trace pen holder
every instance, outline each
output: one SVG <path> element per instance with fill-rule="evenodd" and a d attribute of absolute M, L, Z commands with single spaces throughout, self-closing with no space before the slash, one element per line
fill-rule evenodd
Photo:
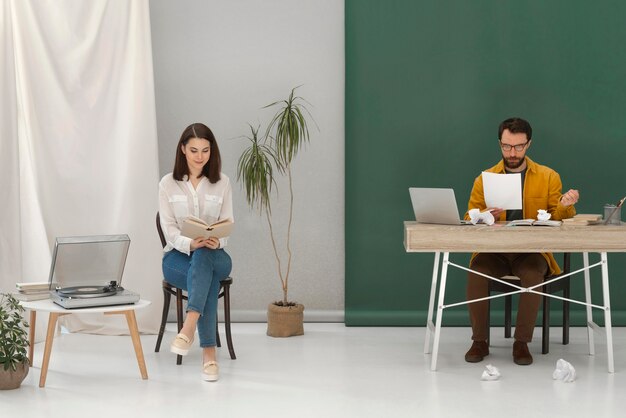
<path fill-rule="evenodd" d="M 604 207 L 604 215 L 603 219 L 606 221 L 610 216 L 610 218 L 606 224 L 613 225 L 621 225 L 621 207 L 617 207 L 613 204 L 606 204 Z"/>

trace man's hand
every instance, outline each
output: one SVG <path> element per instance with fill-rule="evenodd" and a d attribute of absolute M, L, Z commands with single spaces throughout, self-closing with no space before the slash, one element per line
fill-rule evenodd
<path fill-rule="evenodd" d="M 573 189 L 569 189 L 566 193 L 562 195 L 560 201 L 562 206 L 567 207 L 573 205 L 577 203 L 579 199 L 579 194 L 578 190 Z"/>
<path fill-rule="evenodd" d="M 484 211 L 489 211 L 494 217 L 497 220 L 500 215 L 504 210 L 505 209 L 499 208 L 488 208 Z"/>

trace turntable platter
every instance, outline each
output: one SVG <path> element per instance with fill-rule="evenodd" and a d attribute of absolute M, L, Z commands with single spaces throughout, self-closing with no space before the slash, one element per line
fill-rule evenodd
<path fill-rule="evenodd" d="M 58 294 L 65 297 L 78 298 L 86 298 L 103 297 L 115 295 L 119 289 L 117 287 L 109 286 L 74 286 L 70 287 L 60 288 L 56 290 Z"/>

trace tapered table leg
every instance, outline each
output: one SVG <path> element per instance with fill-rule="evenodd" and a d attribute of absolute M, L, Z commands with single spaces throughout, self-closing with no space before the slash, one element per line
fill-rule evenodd
<path fill-rule="evenodd" d="M 49 317 L 47 332 L 45 343 L 44 352 L 40 376 L 39 387 L 44 387 L 46 380 L 49 363 L 51 352 L 57 321 L 59 317 L 65 315 L 64 313 L 50 312 Z"/>
<path fill-rule="evenodd" d="M 36 321 L 36 311 L 32 309 L 30 313 L 29 336 L 29 347 L 28 356 L 31 368 L 33 366 L 34 356 L 35 333 Z"/>
<path fill-rule="evenodd" d="M 140 372 L 142 379 L 148 379 L 147 369 L 146 366 L 137 323 L 135 315 L 134 310 L 127 310 L 123 311 L 111 312 L 106 312 L 105 315 L 120 314 L 124 314 L 126 318 L 134 348 Z"/>

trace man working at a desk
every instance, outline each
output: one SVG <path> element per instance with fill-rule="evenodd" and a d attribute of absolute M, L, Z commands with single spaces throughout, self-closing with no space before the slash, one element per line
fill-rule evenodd
<path fill-rule="evenodd" d="M 559 174 L 548 167 L 535 163 L 525 155 L 531 144 L 532 128 L 528 122 L 519 118 L 510 118 L 501 123 L 499 127 L 499 143 L 502 153 L 502 161 L 485 171 L 496 173 L 520 173 L 522 184 L 522 210 L 504 210 L 500 208 L 490 208 L 491 212 L 497 221 L 508 221 L 517 219 L 536 218 L 538 209 L 546 209 L 551 215 L 551 219 L 559 220 L 571 217 L 575 214 L 574 204 L 579 200 L 579 192 L 573 189 L 561 195 L 562 185 Z M 471 269 L 493 277 L 512 275 L 520 277 L 522 287 L 529 287 L 543 282 L 546 273 L 558 274 L 561 270 L 551 253 L 480 253 L 473 255 L 470 265 Z M 515 363 L 521 365 L 530 365 L 533 360 L 527 345 L 531 341 L 539 306 L 541 301 L 541 295 L 525 292 L 520 294 L 513 346 L 513 358 Z M 481 362 L 489 353 L 487 338 L 488 301 L 473 302 L 468 305 L 473 335 L 473 344 L 465 356 L 466 362 Z M 467 300 L 488 297 L 488 279 L 473 273 L 468 273 Z M 487 209 L 484 197 L 482 175 L 475 179 L 467 210 L 475 208 L 482 210 Z"/>

